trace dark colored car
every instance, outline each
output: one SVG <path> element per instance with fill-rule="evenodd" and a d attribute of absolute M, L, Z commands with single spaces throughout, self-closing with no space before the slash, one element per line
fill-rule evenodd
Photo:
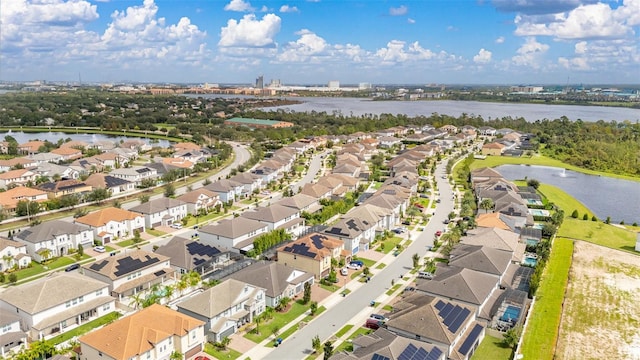
<path fill-rule="evenodd" d="M 373 318 L 368 318 L 365 323 L 365 327 L 368 328 L 375 330 L 379 328 L 382 323 L 382 322 L 378 320 Z"/>
<path fill-rule="evenodd" d="M 361 267 L 365 265 L 364 264 L 363 261 L 359 260 L 353 260 L 349 263 L 351 264 L 355 264 Z"/>
<path fill-rule="evenodd" d="M 76 263 L 74 264 L 72 264 L 65 268 L 65 272 L 69 272 L 74 270 L 79 269 L 80 265 Z"/>
<path fill-rule="evenodd" d="M 443 233 L 439 230 L 435 232 L 436 237 L 437 236 L 441 236 L 442 234 Z"/>

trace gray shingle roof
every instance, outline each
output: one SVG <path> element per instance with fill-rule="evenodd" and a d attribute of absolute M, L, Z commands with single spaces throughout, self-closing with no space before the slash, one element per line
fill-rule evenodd
<path fill-rule="evenodd" d="M 60 220 L 52 220 L 24 230 L 15 235 L 16 238 L 25 242 L 38 243 L 45 241 L 52 240 L 55 236 L 67 234 L 78 234 L 89 229 L 88 227 L 77 223 L 71 223 Z"/>
<path fill-rule="evenodd" d="M 418 282 L 417 289 L 429 294 L 457 300 L 476 305 L 481 305 L 498 284 L 498 278 L 493 275 L 455 266 L 448 266 L 444 265 L 437 268 L 436 275 L 433 280 Z"/>
<path fill-rule="evenodd" d="M 160 199 L 151 200 L 145 203 L 143 203 L 130 209 L 132 211 L 144 214 L 152 214 L 164 211 L 173 208 L 185 205 L 187 204 L 183 201 L 179 200 L 170 198 L 158 198 Z"/>
<path fill-rule="evenodd" d="M 221 220 L 218 224 L 205 226 L 200 229 L 201 232 L 209 234 L 222 236 L 227 238 L 234 239 L 247 234 L 253 231 L 264 228 L 268 226 L 258 221 L 242 217 L 236 217 L 236 218 Z"/>
<path fill-rule="evenodd" d="M 241 217 L 260 221 L 265 222 L 273 223 L 284 220 L 286 218 L 294 215 L 298 213 L 298 210 L 293 208 L 277 204 L 273 204 L 265 207 L 259 207 L 252 211 L 246 211 L 241 214 Z"/>
<path fill-rule="evenodd" d="M 199 294 L 191 297 L 184 301 L 177 304 L 178 308 L 184 309 L 203 316 L 210 319 L 230 308 L 233 305 L 238 304 L 247 299 L 251 298 L 259 289 L 243 282 L 232 279 L 228 279 L 219 284 L 214 287 L 210 288 Z M 244 292 L 245 287 L 249 287 L 251 291 Z"/>
<path fill-rule="evenodd" d="M 300 272 L 294 268 L 274 262 L 266 261 L 259 261 L 239 271 L 232 274 L 230 278 L 250 284 L 259 287 L 266 289 L 266 295 L 273 298 L 281 295 L 285 290 L 289 284 L 299 284 L 308 280 L 315 276 L 312 274 L 302 272 L 300 275 L 292 279 L 288 280 L 294 272 Z"/>

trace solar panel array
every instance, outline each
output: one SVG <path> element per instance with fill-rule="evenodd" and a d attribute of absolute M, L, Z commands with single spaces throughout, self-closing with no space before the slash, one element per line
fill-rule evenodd
<path fill-rule="evenodd" d="M 305 256 L 313 258 L 316 256 L 316 253 L 309 251 L 309 248 L 306 244 L 300 243 L 296 244 L 294 244 L 285 248 L 285 250 L 289 250 L 291 253 Z"/>
<path fill-rule="evenodd" d="M 448 328 L 451 333 L 456 333 L 462 324 L 466 319 L 471 312 L 466 308 L 461 307 L 458 305 L 454 305 L 450 303 L 445 303 L 440 299 L 435 306 L 439 311 L 438 315 L 443 319 L 443 322 Z"/>
<path fill-rule="evenodd" d="M 375 353 L 371 359 L 372 360 L 389 360 L 391 359 L 387 357 L 379 354 Z"/>
<path fill-rule="evenodd" d="M 421 347 L 419 348 L 412 344 L 409 344 L 398 357 L 398 360 L 437 360 L 441 358 L 442 352 L 439 348 L 435 347 L 429 352 Z"/>
<path fill-rule="evenodd" d="M 479 336 L 483 328 L 480 324 L 476 324 L 472 330 L 469 335 L 462 344 L 458 351 L 463 355 L 467 355 L 475 343 Z"/>
<path fill-rule="evenodd" d="M 189 254 L 192 255 L 207 256 L 211 257 L 222 252 L 218 248 L 195 241 L 194 241 L 187 244 L 186 247 Z"/>
<path fill-rule="evenodd" d="M 143 268 L 156 263 L 160 261 L 157 257 L 152 257 L 149 255 L 145 255 L 144 260 L 134 259 L 130 256 L 124 257 L 116 261 L 119 263 L 115 266 L 117 270 L 113 274 L 118 277 L 125 275 Z"/>

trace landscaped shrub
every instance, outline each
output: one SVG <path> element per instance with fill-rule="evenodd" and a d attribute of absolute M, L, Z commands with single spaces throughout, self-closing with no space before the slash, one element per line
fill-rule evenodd
<path fill-rule="evenodd" d="M 585 220 L 585 221 L 589 219 L 588 215 L 586 212 L 583 216 L 583 220 Z"/>
<path fill-rule="evenodd" d="M 598 220 L 595 215 L 593 217 L 592 215 L 591 221 L 597 222 L 596 221 Z"/>
<path fill-rule="evenodd" d="M 611 220 L 610 216 L 608 216 L 605 221 L 606 224 L 610 224 Z"/>
<path fill-rule="evenodd" d="M 577 219 L 579 215 L 578 210 L 574 210 L 571 215 L 571 217 Z"/>

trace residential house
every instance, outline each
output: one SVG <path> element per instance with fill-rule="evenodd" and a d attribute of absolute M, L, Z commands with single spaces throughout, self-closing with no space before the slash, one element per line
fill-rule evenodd
<path fill-rule="evenodd" d="M 18 145 L 18 151 L 20 154 L 29 155 L 36 154 L 40 152 L 40 148 L 45 146 L 45 142 L 37 140 L 33 140 L 35 141 L 29 141 Z"/>
<path fill-rule="evenodd" d="M 104 209 L 98 210 L 76 219 L 75 222 L 89 226 L 93 231 L 95 236 L 104 244 L 108 243 L 118 238 L 125 238 L 133 236 L 135 231 L 142 233 L 145 231 L 145 218 L 142 214 L 114 207 L 110 207 Z"/>
<path fill-rule="evenodd" d="M 310 233 L 290 243 L 277 248 L 277 262 L 312 274 L 319 279 L 328 275 L 331 268 L 331 260 L 334 259 L 338 260 L 342 257 L 351 258 L 343 253 L 344 245 L 343 241 L 325 234 L 315 233 Z"/>
<path fill-rule="evenodd" d="M 39 164 L 35 167 L 31 167 L 28 169 L 35 173 L 39 176 L 47 177 L 50 179 L 58 178 L 63 179 L 79 179 L 80 175 L 79 171 L 69 166 L 61 165 L 50 163 L 42 163 L 44 164 Z"/>
<path fill-rule="evenodd" d="M 218 193 L 212 191 L 205 188 L 200 188 L 188 192 L 176 198 L 178 200 L 186 203 L 188 213 L 195 216 L 203 212 L 206 213 L 213 210 L 217 207 L 222 208 L 222 202 Z"/>
<path fill-rule="evenodd" d="M 0 293 L 0 309 L 9 311 L 20 317 L 22 330 L 28 333 L 32 340 L 39 340 L 67 332 L 81 325 L 110 313 L 116 310 L 115 299 L 109 295 L 107 284 L 87 277 L 75 272 L 55 272 L 48 276 L 9 288 Z"/>
<path fill-rule="evenodd" d="M 305 183 L 300 192 L 301 193 L 313 197 L 319 200 L 324 199 L 329 199 L 332 193 L 332 189 L 326 186 L 320 184 L 314 183 Z"/>
<path fill-rule="evenodd" d="M 242 193 L 243 188 L 243 184 L 238 183 L 227 179 L 222 179 L 205 186 L 206 189 L 218 193 L 220 200 L 226 203 L 235 201 Z"/>
<path fill-rule="evenodd" d="M 110 191 L 111 196 L 117 195 L 129 192 L 135 190 L 135 183 L 130 181 L 115 177 L 107 174 L 101 173 L 95 173 L 90 175 L 84 182 L 85 184 L 89 185 L 94 189 L 106 189 Z"/>
<path fill-rule="evenodd" d="M 207 340 L 213 342 L 219 342 L 235 333 L 241 326 L 252 322 L 255 317 L 263 313 L 265 309 L 265 289 L 232 279 L 228 279 L 215 286 L 208 289 L 181 302 L 176 305 L 179 312 L 204 322 L 204 331 L 207 336 Z"/>
<path fill-rule="evenodd" d="M 217 247 L 222 247 L 227 248 L 239 253 L 245 253 L 253 248 L 253 242 L 254 238 L 263 234 L 267 233 L 269 229 L 268 225 L 259 221 L 250 219 L 243 217 L 233 217 L 235 218 L 221 220 L 217 224 L 205 226 L 199 229 L 200 241 L 207 244 Z"/>
<path fill-rule="evenodd" d="M 26 347 L 27 341 L 27 335 L 20 327 L 21 318 L 11 310 L 5 310 L 0 308 L 0 357 L 5 358 L 11 358 L 10 354 L 17 351 L 24 346 Z"/>
<path fill-rule="evenodd" d="M 288 171 L 287 165 L 273 159 L 262 162 L 255 167 L 251 172 L 253 174 L 261 178 L 263 184 L 268 184 L 277 179 L 279 175 Z"/>
<path fill-rule="evenodd" d="M 176 236 L 172 238 L 169 242 L 154 251 L 157 254 L 166 256 L 170 258 L 170 265 L 178 274 L 183 274 L 195 271 L 203 276 L 224 267 L 231 259 L 232 255 L 228 249 L 212 246 L 203 242 Z"/>
<path fill-rule="evenodd" d="M 496 134 L 496 129 L 488 126 L 483 126 L 478 129 L 480 135 L 485 136 L 495 136 Z"/>
<path fill-rule="evenodd" d="M 83 150 L 88 148 L 90 144 L 86 142 L 78 140 L 71 140 L 60 145 L 60 148 L 74 148 L 78 149 Z"/>
<path fill-rule="evenodd" d="M 6 172 L 0 174 L 0 187 L 6 188 L 12 185 L 15 186 L 24 186 L 28 183 L 35 183 L 38 176 L 37 174 L 27 169 L 18 169 L 14 170 L 10 170 Z"/>
<path fill-rule="evenodd" d="M 456 126 L 449 124 L 448 124 L 438 128 L 442 131 L 444 131 L 450 134 L 455 134 L 458 132 L 458 128 Z"/>
<path fill-rule="evenodd" d="M 175 272 L 170 265 L 170 257 L 141 250 L 132 250 L 101 259 L 89 264 L 82 266 L 82 271 L 85 276 L 95 279 L 107 284 L 109 293 L 120 301 L 123 301 L 126 296 L 131 296 L 141 292 L 149 290 L 153 285 L 158 284 L 162 285 L 166 281 L 172 279 Z"/>
<path fill-rule="evenodd" d="M 145 228 L 154 228 L 160 226 L 168 226 L 174 223 L 179 223 L 182 219 L 188 215 L 187 205 L 188 204 L 180 200 L 169 198 L 159 198 L 143 203 L 132 208 L 129 210 L 144 215 L 145 223 Z"/>
<path fill-rule="evenodd" d="M 109 174 L 112 176 L 126 180 L 134 183 L 139 187 L 144 180 L 154 180 L 158 177 L 156 169 L 144 166 L 133 166 L 128 168 L 120 168 L 112 170 Z"/>
<path fill-rule="evenodd" d="M 542 230 L 537 228 L 529 227 L 525 227 L 520 230 L 520 240 L 524 245 L 529 246 L 535 246 L 541 241 L 542 237 Z"/>
<path fill-rule="evenodd" d="M 145 141 L 141 139 L 137 139 L 133 138 L 134 139 L 129 139 L 122 142 L 118 145 L 119 148 L 133 150 L 137 152 L 137 153 L 144 152 L 148 151 L 152 149 L 152 146 L 150 145 Z"/>
<path fill-rule="evenodd" d="M 40 164 L 48 162 L 54 163 L 58 163 L 65 160 L 65 156 L 48 152 L 45 152 L 41 153 L 33 154 L 26 156 L 34 162 L 38 164 Z"/>
<path fill-rule="evenodd" d="M 280 302 L 282 298 L 294 299 L 301 296 L 304 292 L 304 284 L 314 285 L 314 275 L 294 268 L 270 261 L 261 260 L 250 265 L 230 275 L 229 278 L 249 284 L 259 288 L 264 288 L 266 297 L 266 306 L 275 308 Z"/>
<path fill-rule="evenodd" d="M 491 181 L 498 179 L 504 181 L 503 176 L 496 170 L 492 168 L 488 168 L 480 168 L 472 170 L 470 176 L 473 189 L 479 184 L 484 182 Z"/>
<path fill-rule="evenodd" d="M 105 152 L 113 149 L 117 147 L 114 141 L 108 140 L 98 140 L 93 142 L 93 143 L 89 145 L 89 148 L 97 149 L 103 152 Z"/>
<path fill-rule="evenodd" d="M 388 315 L 389 319 L 384 325 L 387 330 L 400 336 L 421 341 L 435 346 L 439 349 L 445 350 L 445 355 L 447 359 L 469 360 L 484 336 L 484 327 L 476 321 L 476 308 L 467 304 L 454 301 L 450 299 L 423 295 L 416 292 L 405 297 L 399 302 L 394 305 L 394 311 Z M 419 355 L 423 359 L 428 358 Z"/>
<path fill-rule="evenodd" d="M 0 158 L 0 172 L 6 172 L 13 169 L 21 168 L 30 168 L 38 165 L 38 163 L 30 159 L 25 157 L 15 158 L 5 160 Z"/>
<path fill-rule="evenodd" d="M 241 172 L 231 177 L 229 180 L 242 184 L 243 187 L 242 194 L 246 195 L 250 195 L 257 191 L 261 188 L 262 184 L 262 178 L 251 173 Z"/>
<path fill-rule="evenodd" d="M 523 260 L 526 246 L 525 242 L 521 241 L 519 235 L 511 231 L 493 227 L 479 227 L 477 228 L 468 230 L 466 236 L 464 236 L 460 239 L 461 244 L 485 246 L 497 249 L 511 251 L 512 253 L 512 262 L 519 263 Z"/>
<path fill-rule="evenodd" d="M 82 158 L 83 155 L 81 150 L 79 149 L 74 148 L 70 147 L 62 147 L 55 149 L 51 150 L 51 153 L 54 154 L 58 155 L 62 157 L 62 161 L 67 161 Z"/>
<path fill-rule="evenodd" d="M 500 282 L 502 282 L 509 267 L 512 263 L 513 252 L 509 250 L 498 249 L 487 246 L 483 246 L 464 244 L 460 244 L 451 251 L 450 256 L 449 265 L 481 272 L 493 275 L 499 278 Z M 510 283 L 512 278 L 508 278 L 505 282 Z"/>
<path fill-rule="evenodd" d="M 344 175 L 355 178 L 366 177 L 362 170 L 362 164 L 356 165 L 351 164 L 347 163 L 337 163 L 335 167 L 331 170 L 332 174 Z"/>
<path fill-rule="evenodd" d="M 54 182 L 47 182 L 37 185 L 35 188 L 39 189 L 48 193 L 48 197 L 52 199 L 59 198 L 63 196 L 71 196 L 73 195 L 81 197 L 91 192 L 93 187 L 85 183 L 78 180 L 72 179 L 67 180 L 61 180 Z"/>
<path fill-rule="evenodd" d="M 124 317 L 100 329 L 92 331 L 78 339 L 81 350 L 78 360 L 93 360 L 98 359 L 115 360 L 169 359 L 174 352 L 180 354 L 182 359 L 190 359 L 203 350 L 206 340 L 203 322 L 159 304 L 155 304 L 129 316 Z"/>
<path fill-rule="evenodd" d="M 481 214 L 476 217 L 476 225 L 479 227 L 495 227 L 511 231 L 518 233 L 524 228 L 533 225 L 533 221 L 527 217 L 519 217 L 507 215 L 500 213 L 489 213 L 487 214 Z"/>
<path fill-rule="evenodd" d="M 333 360 L 356 360 L 387 359 L 405 359 L 406 356 L 412 356 L 417 359 L 440 360 L 446 360 L 446 355 L 442 350 L 434 345 L 417 340 L 397 335 L 383 328 L 380 328 L 374 332 L 369 334 L 363 334 L 351 340 L 353 352 L 341 351 L 336 353 L 328 359 Z"/>
<path fill-rule="evenodd" d="M 48 199 L 47 193 L 41 190 L 31 188 L 23 187 L 17 187 L 5 191 L 0 193 L 0 209 L 5 213 L 9 214 L 15 212 L 17 205 L 19 201 L 33 201 L 41 203 Z"/>
<path fill-rule="evenodd" d="M 490 307 L 490 299 L 493 294 L 498 288 L 500 281 L 498 277 L 490 274 L 470 269 L 453 266 L 442 265 L 438 264 L 434 278 L 431 280 L 417 280 L 416 291 L 427 295 L 434 296 L 457 301 L 476 309 L 476 315 L 480 314 L 486 306 Z"/>
<path fill-rule="evenodd" d="M 305 229 L 305 219 L 300 217 L 300 212 L 293 208 L 284 206 L 277 204 L 273 204 L 266 207 L 258 207 L 254 210 L 244 212 L 239 216 L 249 219 L 255 220 L 267 225 L 269 230 L 283 229 L 288 233 L 296 237 Z"/>
<path fill-rule="evenodd" d="M 175 152 L 186 151 L 200 151 L 201 147 L 198 145 L 194 143 L 190 142 L 180 142 L 182 143 L 177 143 L 172 145 L 173 148 Z"/>
<path fill-rule="evenodd" d="M 321 209 L 322 207 L 319 203 L 317 198 L 304 194 L 300 193 L 290 197 L 285 197 L 275 203 L 284 206 L 293 208 L 299 211 L 300 213 L 305 212 L 309 213 L 313 213 Z"/>
<path fill-rule="evenodd" d="M 503 150 L 504 151 L 505 147 L 504 145 L 499 143 L 494 142 L 492 143 L 488 143 L 483 145 L 481 151 L 482 155 L 487 155 L 498 156 L 502 155 Z"/>
<path fill-rule="evenodd" d="M 331 236 L 343 241 L 345 250 L 347 250 L 350 254 L 355 255 L 359 252 L 368 250 L 370 244 L 373 240 L 375 236 L 375 225 L 377 224 L 355 217 L 343 217 L 333 224 L 327 227 L 323 232 L 323 233 Z"/>
<path fill-rule="evenodd" d="M 114 149 L 108 150 L 107 154 L 111 154 L 115 155 L 115 159 L 117 159 L 117 165 L 121 166 L 132 162 L 138 158 L 138 152 L 133 149 L 118 147 Z"/>
<path fill-rule="evenodd" d="M 0 238 L 0 272 L 4 272 L 16 266 L 19 268 L 23 268 L 28 267 L 31 263 L 31 257 L 28 255 L 26 245 L 20 242 L 1 237 Z"/>
<path fill-rule="evenodd" d="M 169 171 L 174 170 L 179 170 L 177 171 L 184 170 L 181 172 L 181 176 L 186 176 L 186 169 L 193 169 L 195 162 L 191 161 L 191 160 L 180 157 L 173 157 L 169 158 L 163 158 L 161 159 L 163 166 L 167 168 Z"/>
<path fill-rule="evenodd" d="M 38 262 L 51 258 L 66 255 L 73 251 L 77 250 L 80 245 L 86 249 L 91 248 L 93 244 L 93 231 L 88 227 L 80 224 L 67 222 L 62 220 L 51 220 L 28 228 L 18 233 L 14 234 L 14 239 L 25 245 L 27 252 L 31 258 Z"/>

